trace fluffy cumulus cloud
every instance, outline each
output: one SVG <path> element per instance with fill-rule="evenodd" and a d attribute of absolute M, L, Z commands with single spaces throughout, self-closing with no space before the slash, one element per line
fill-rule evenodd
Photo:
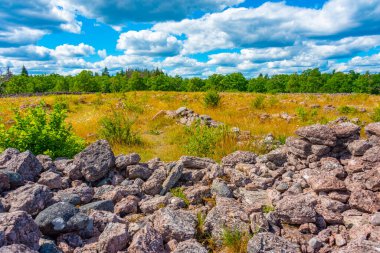
<path fill-rule="evenodd" d="M 98 71 L 107 66 L 111 71 L 123 68 L 162 68 L 171 75 L 194 76 L 204 76 L 214 73 L 229 73 L 239 71 L 249 76 L 261 73 L 273 74 L 298 72 L 308 68 L 318 67 L 326 71 L 336 70 L 343 71 L 379 71 L 380 53 L 380 0 L 324 0 L 324 4 L 319 8 L 289 5 L 286 1 L 278 2 L 266 2 L 259 6 L 250 6 L 250 2 L 243 0 L 195 0 L 191 1 L 179 0 L 167 1 L 145 0 L 138 1 L 128 0 L 96 0 L 92 1 L 76 0 L 41 0 L 29 1 L 13 0 L 0 6 L 0 23 L 4 24 L 0 29 L 0 66 L 10 66 L 19 67 L 24 64 L 36 72 L 46 72 L 75 73 L 83 69 Z M 92 35 L 92 31 L 96 32 L 99 26 L 106 26 L 116 34 L 112 39 L 101 33 L 97 34 L 99 41 L 86 40 L 86 43 L 67 41 L 65 35 L 70 33 L 81 38 Z M 50 34 L 61 38 L 59 46 L 50 47 L 39 42 Z M 93 30 L 85 30 L 86 23 L 93 23 Z"/>
<path fill-rule="evenodd" d="M 150 55 L 171 56 L 179 54 L 182 46 L 182 42 L 175 37 L 166 33 L 162 32 L 155 32 L 147 30 L 143 30 L 141 31 L 130 31 L 121 34 L 119 39 L 117 43 L 117 48 L 125 51 L 126 54 L 146 55 Z"/>

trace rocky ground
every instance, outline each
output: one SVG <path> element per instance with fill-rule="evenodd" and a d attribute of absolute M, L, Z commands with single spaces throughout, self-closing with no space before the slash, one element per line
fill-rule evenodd
<path fill-rule="evenodd" d="M 380 123 L 369 124 L 364 128 L 368 139 L 360 139 L 360 127 L 350 122 L 336 122 L 326 125 L 313 125 L 296 130 L 297 137 L 288 138 L 285 145 L 261 157 L 249 152 L 238 151 L 223 158 L 220 165 L 211 159 L 185 156 L 178 161 L 166 163 L 157 159 L 142 163 L 138 154 L 122 155 L 115 157 L 108 143 L 103 140 L 95 142 L 72 159 L 52 159 L 44 155 L 35 156 L 31 153 L 8 149 L 0 155 L 0 253 L 11 252 L 64 252 L 87 253 L 98 252 L 173 252 L 180 253 L 207 252 L 211 249 L 222 249 L 225 234 L 232 231 L 251 236 L 245 250 L 250 253 L 267 252 L 358 252 L 367 253 L 380 252 Z"/>

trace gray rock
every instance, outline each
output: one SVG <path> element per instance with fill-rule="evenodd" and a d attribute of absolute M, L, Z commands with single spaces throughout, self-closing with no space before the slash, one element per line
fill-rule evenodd
<path fill-rule="evenodd" d="M 137 153 L 130 153 L 132 154 L 124 155 L 120 155 L 116 157 L 115 164 L 116 168 L 120 170 L 128 168 L 126 167 L 128 166 L 137 164 L 140 162 L 141 158 Z"/>
<path fill-rule="evenodd" d="M 202 158 L 191 156 L 182 156 L 180 159 L 180 160 L 183 164 L 184 168 L 199 169 L 205 169 L 214 164 L 215 164 L 215 161 L 211 159 L 207 158 Z"/>
<path fill-rule="evenodd" d="M 223 158 L 222 159 L 222 164 L 223 166 L 227 166 L 234 167 L 236 164 L 241 163 L 253 164 L 257 161 L 256 160 L 257 155 L 251 152 L 245 151 L 235 151 L 234 153 L 230 154 Z"/>
<path fill-rule="evenodd" d="M 84 176 L 87 181 L 92 182 L 96 181 L 102 178 L 107 175 L 109 171 L 115 164 L 115 158 L 110 146 L 107 141 L 101 140 L 92 144 L 80 153 L 74 157 L 74 165 L 79 166 L 81 170 L 82 175 Z"/>
<path fill-rule="evenodd" d="M 167 172 L 165 168 L 163 167 L 158 168 L 160 169 L 155 170 L 147 181 L 143 183 L 142 188 L 143 192 L 149 195 L 151 195 L 153 196 L 160 193 L 162 189 L 162 185 L 165 180 L 167 176 Z"/>
<path fill-rule="evenodd" d="M 156 197 L 145 199 L 139 202 L 139 206 L 141 210 L 144 214 L 149 214 L 154 212 L 167 205 L 168 201 L 168 197 L 166 196 L 156 196 Z"/>
<path fill-rule="evenodd" d="M 85 230 L 93 226 L 93 221 L 87 216 L 81 213 L 79 213 L 79 209 L 68 203 L 62 202 L 54 204 L 39 213 L 35 219 L 35 221 L 38 226 L 43 234 L 52 236 L 64 233 L 80 231 Z"/>
<path fill-rule="evenodd" d="M 361 128 L 357 125 L 350 122 L 345 122 L 337 124 L 333 124 L 329 127 L 335 132 L 336 137 L 339 138 L 346 138 L 354 136 L 358 136 L 360 133 Z"/>
<path fill-rule="evenodd" d="M 370 223 L 375 226 L 380 226 L 380 212 L 377 212 L 371 216 L 370 219 Z"/>
<path fill-rule="evenodd" d="M 232 198 L 233 196 L 232 192 L 225 182 L 222 180 L 218 178 L 216 178 L 213 182 L 211 188 L 211 193 L 214 195 L 221 197 Z"/>
<path fill-rule="evenodd" d="M 300 253 L 301 251 L 299 245 L 286 240 L 274 234 L 266 232 L 262 233 L 260 233 L 254 236 L 249 240 L 247 248 L 247 253 L 261 253 L 265 252 L 282 253 Z"/>
<path fill-rule="evenodd" d="M 45 185 L 50 189 L 61 189 L 62 185 L 62 180 L 61 176 L 57 173 L 49 171 L 44 171 L 46 172 L 41 173 L 40 178 L 38 181 L 39 184 Z"/>
<path fill-rule="evenodd" d="M 148 166 L 140 164 L 135 164 L 137 165 L 133 165 L 127 166 L 127 168 L 128 178 L 132 180 L 135 179 L 140 178 L 144 180 L 146 180 L 151 176 L 153 171 L 148 168 Z"/>
<path fill-rule="evenodd" d="M 163 208 L 155 213 L 154 222 L 153 220 L 154 228 L 163 236 L 165 243 L 173 239 L 179 241 L 183 241 L 188 240 L 194 238 L 196 231 L 195 227 L 197 223 L 195 216 L 189 212 L 181 210 L 174 210 L 167 208 Z"/>
<path fill-rule="evenodd" d="M 89 203 L 80 207 L 80 211 L 87 213 L 91 210 L 106 211 L 113 212 L 114 210 L 114 205 L 112 201 L 110 200 L 99 200 L 101 201 L 97 201 Z"/>
<path fill-rule="evenodd" d="M 42 237 L 39 242 L 40 246 L 39 250 L 37 251 L 40 253 L 62 253 L 62 252 L 55 243 L 54 241 L 46 239 L 42 239 Z"/>
<path fill-rule="evenodd" d="M 160 193 L 160 195 L 165 195 L 177 182 L 181 177 L 183 170 L 183 166 L 182 162 L 180 162 L 178 163 L 171 166 L 173 166 L 170 171 L 168 176 L 165 180 L 162 185 L 162 189 Z"/>
<path fill-rule="evenodd" d="M 374 122 L 376 123 L 372 123 L 368 124 L 365 128 L 365 131 L 368 137 L 372 137 L 370 136 L 374 135 L 378 137 L 380 137 L 380 122 Z"/>
<path fill-rule="evenodd" d="M 273 163 L 277 166 L 283 166 L 286 161 L 287 161 L 287 148 L 285 147 L 281 147 L 283 148 L 279 148 L 272 151 L 265 155 L 268 160 L 269 161 Z"/>
<path fill-rule="evenodd" d="M 24 180 L 22 176 L 19 173 L 11 171 L 7 171 L 3 170 L 2 173 L 8 176 L 10 187 L 11 189 L 15 189 L 16 188 L 24 185 Z"/>

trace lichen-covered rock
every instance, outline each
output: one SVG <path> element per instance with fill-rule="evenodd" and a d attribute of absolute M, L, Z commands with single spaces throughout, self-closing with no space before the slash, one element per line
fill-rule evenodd
<path fill-rule="evenodd" d="M 123 223 L 127 224 L 127 221 L 121 218 L 117 215 L 113 213 L 107 211 L 91 210 L 90 210 L 88 214 L 89 217 L 93 220 L 93 224 L 96 229 L 100 232 L 103 232 L 105 228 L 108 223 Z"/>
<path fill-rule="evenodd" d="M 357 156 L 363 156 L 366 151 L 372 147 L 372 144 L 365 140 L 355 140 L 348 145 L 348 149 L 352 155 Z"/>
<path fill-rule="evenodd" d="M 126 248 L 128 244 L 130 239 L 128 231 L 128 226 L 127 224 L 117 223 L 108 223 L 101 235 L 99 237 L 98 245 L 98 249 L 100 252 L 115 253 L 122 250 Z"/>
<path fill-rule="evenodd" d="M 51 192 L 48 187 L 38 184 L 34 184 L 30 183 L 15 190 L 10 192 L 6 195 L 5 199 L 10 205 L 10 211 L 24 211 L 32 215 L 36 215 L 45 208 L 53 196 Z"/>
<path fill-rule="evenodd" d="M 266 232 L 262 233 L 260 233 L 254 236 L 249 240 L 247 248 L 247 252 L 250 253 L 260 253 L 264 252 L 283 253 L 281 252 L 288 253 L 300 253 L 301 251 L 299 245 L 295 244 L 280 237 L 274 234 Z"/>
<path fill-rule="evenodd" d="M 194 238 L 196 231 L 195 227 L 197 223 L 196 218 L 192 213 L 181 210 L 173 210 L 169 208 L 163 208 L 155 213 L 154 222 L 153 220 L 154 228 L 163 236 L 165 243 L 173 239 L 179 241 L 183 241 Z"/>
<path fill-rule="evenodd" d="M 93 198 L 94 194 L 95 193 L 93 188 L 88 186 L 85 184 L 80 184 L 82 185 L 70 188 L 69 188 L 56 192 L 53 198 L 55 201 L 59 202 L 61 201 L 70 203 L 74 205 L 81 204 L 86 204 L 90 202 Z"/>
<path fill-rule="evenodd" d="M 373 192 L 368 190 L 364 190 L 358 189 L 357 190 L 352 192 L 349 201 L 350 206 L 361 211 L 372 213 L 374 213 L 380 210 L 380 192 Z"/>
<path fill-rule="evenodd" d="M 149 253 L 164 252 L 164 247 L 162 235 L 154 229 L 151 223 L 147 223 L 144 227 L 139 230 L 133 237 L 132 241 L 127 251 L 129 253 Z"/>
<path fill-rule="evenodd" d="M 246 151 L 235 151 L 234 153 L 230 154 L 223 158 L 222 159 L 222 165 L 227 166 L 234 167 L 236 164 L 241 163 L 253 164 L 257 161 L 256 160 L 257 155 L 253 153 Z"/>
<path fill-rule="evenodd" d="M 166 196 L 157 196 L 147 199 L 145 199 L 139 202 L 139 206 L 141 210 L 144 214 L 148 214 L 152 213 L 161 208 L 165 206 L 168 202 L 168 197 Z"/>
<path fill-rule="evenodd" d="M 133 214 L 138 212 L 138 206 L 139 200 L 136 196 L 130 195 L 118 202 L 115 206 L 115 213 L 122 217 L 123 217 L 129 214 Z"/>
<path fill-rule="evenodd" d="M 137 164 L 135 165 L 131 165 L 127 166 L 127 168 L 128 178 L 132 180 L 138 178 L 142 178 L 140 179 L 146 180 L 151 176 L 153 171 L 149 169 L 147 165 Z"/>
<path fill-rule="evenodd" d="M 87 213 L 91 210 L 106 211 L 110 212 L 114 212 L 114 203 L 110 200 L 99 200 L 101 201 L 97 201 L 89 203 L 80 207 L 80 210 L 83 212 Z"/>
<path fill-rule="evenodd" d="M 229 198 L 233 197 L 232 191 L 230 189 L 224 181 L 218 178 L 216 178 L 213 182 L 211 186 L 211 193 L 214 195 L 221 197 L 225 197 Z"/>
<path fill-rule="evenodd" d="M 373 135 L 380 137 L 380 122 L 374 122 L 376 123 L 372 123 L 368 124 L 365 128 L 365 131 L 368 137 L 371 137 Z"/>
<path fill-rule="evenodd" d="M 39 241 L 41 234 L 36 223 L 35 223 L 30 215 L 23 211 L 14 211 L 16 212 L 4 213 L 0 213 L 0 247 L 9 245 L 14 244 L 23 244 L 34 250 L 39 250 Z M 11 250 L 7 252 L 12 252 Z"/>
<path fill-rule="evenodd" d="M 87 181 L 93 182 L 102 178 L 107 175 L 109 171 L 115 164 L 115 158 L 110 146 L 107 141 L 101 140 L 92 144 L 80 153 L 74 157 L 74 164 L 80 168 L 82 174 Z"/>

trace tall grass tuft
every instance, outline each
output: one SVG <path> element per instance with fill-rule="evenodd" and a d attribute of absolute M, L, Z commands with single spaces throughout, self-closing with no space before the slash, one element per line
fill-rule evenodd
<path fill-rule="evenodd" d="M 124 113 L 120 111 L 114 111 L 112 116 L 103 117 L 100 121 L 100 128 L 98 133 L 100 137 L 105 139 L 112 144 L 131 145 L 142 144 L 142 140 L 138 133 L 134 132 L 132 128 L 135 122 L 135 121 L 131 119 Z"/>
<path fill-rule="evenodd" d="M 206 107 L 217 107 L 220 103 L 221 98 L 218 92 L 214 90 L 210 90 L 205 94 L 204 101 Z"/>
<path fill-rule="evenodd" d="M 222 232 L 222 243 L 223 247 L 227 249 L 228 252 L 240 253 L 244 253 L 247 252 L 247 248 L 248 242 L 251 237 L 248 233 L 246 233 L 239 231 L 236 227 L 235 229 L 231 229 L 225 228 Z"/>
<path fill-rule="evenodd" d="M 265 106 L 265 97 L 266 96 L 260 95 L 256 97 L 255 97 L 252 102 L 252 107 L 255 109 L 263 109 Z"/>

